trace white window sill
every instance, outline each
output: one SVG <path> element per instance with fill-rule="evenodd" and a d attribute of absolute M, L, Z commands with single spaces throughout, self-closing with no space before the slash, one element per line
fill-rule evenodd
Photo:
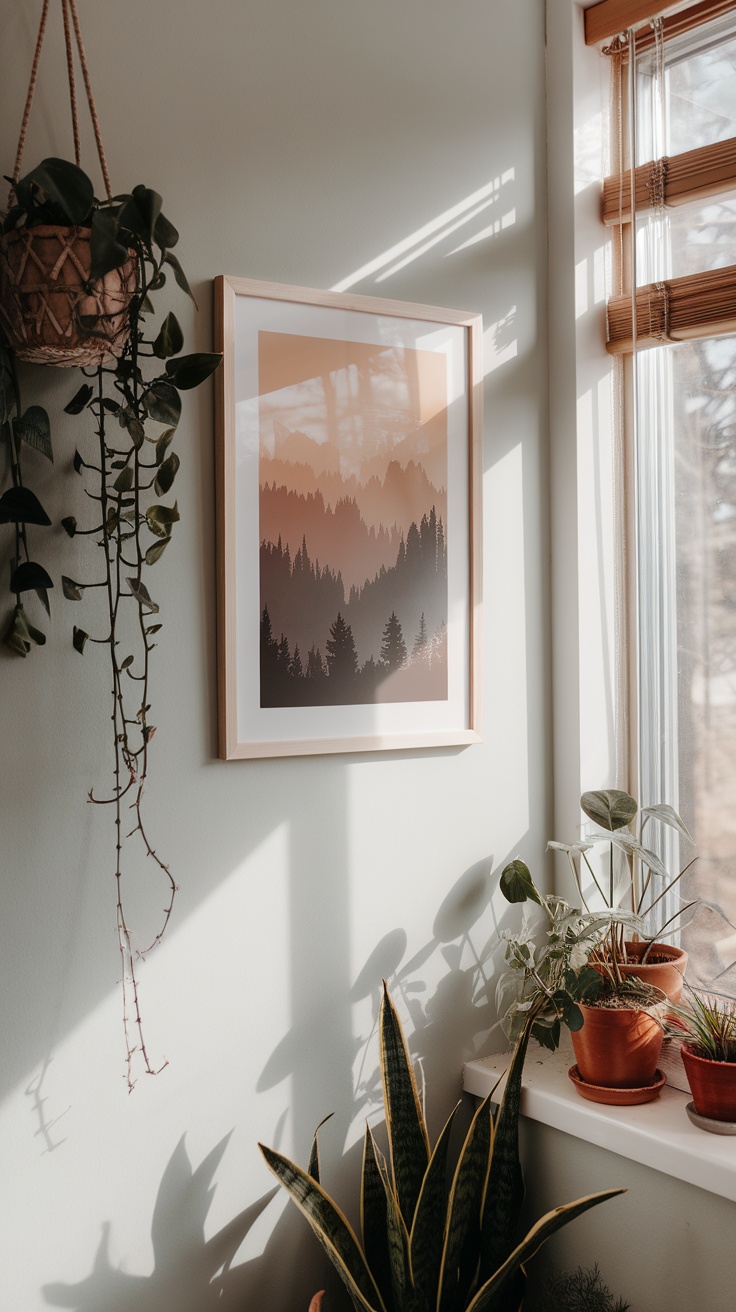
<path fill-rule="evenodd" d="M 521 1113 L 525 1116 L 732 1201 L 736 1201 L 736 1137 L 724 1137 L 700 1130 L 690 1122 L 685 1110 L 690 1095 L 665 1085 L 658 1099 L 650 1103 L 626 1108 L 609 1107 L 586 1101 L 577 1094 L 567 1073 L 575 1058 L 567 1034 L 559 1050 L 553 1054 L 531 1042 L 524 1068 Z M 485 1098 L 509 1063 L 509 1053 L 502 1053 L 466 1063 L 463 1069 L 463 1087 L 468 1094 Z"/>

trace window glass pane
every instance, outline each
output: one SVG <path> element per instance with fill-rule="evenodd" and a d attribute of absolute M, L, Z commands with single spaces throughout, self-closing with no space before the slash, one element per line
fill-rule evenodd
<path fill-rule="evenodd" d="M 736 263 L 736 195 L 696 204 L 667 209 L 661 214 L 645 213 L 637 216 L 637 285 L 723 268 Z"/>
<path fill-rule="evenodd" d="M 682 941 L 691 954 L 694 982 L 708 983 L 736 996 L 736 594 L 736 336 L 650 350 L 640 362 L 639 439 L 638 469 L 640 492 L 639 529 L 642 784 L 648 801 L 673 800 L 696 838 L 699 860 L 683 881 L 683 897 L 705 899 L 693 922 L 683 930 Z M 690 859 L 683 843 L 681 860 Z"/>
<path fill-rule="evenodd" d="M 664 43 L 664 90 L 660 88 L 656 48 L 647 50 L 637 59 L 637 163 L 644 163 L 663 155 L 678 154 L 721 140 L 736 136 L 736 22 L 732 16 Z"/>

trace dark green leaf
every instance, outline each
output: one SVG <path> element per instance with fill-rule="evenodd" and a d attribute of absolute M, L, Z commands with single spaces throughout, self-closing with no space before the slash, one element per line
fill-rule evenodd
<path fill-rule="evenodd" d="M 112 536 L 119 524 L 120 520 L 118 512 L 114 506 L 110 506 L 108 510 L 104 528 L 105 533 L 108 538 Z"/>
<path fill-rule="evenodd" d="M 65 413 L 72 415 L 76 415 L 82 412 L 94 395 L 94 390 L 92 386 L 88 384 L 83 384 L 78 390 L 70 402 L 64 408 Z"/>
<path fill-rule="evenodd" d="M 379 1154 L 370 1128 L 367 1124 L 365 1130 L 361 1182 L 360 1213 L 363 1240 L 363 1248 L 370 1271 L 387 1305 L 392 1306 L 391 1259 L 389 1245 L 387 1207 L 387 1193 L 383 1176 L 379 1164 Z"/>
<path fill-rule="evenodd" d="M 63 594 L 66 599 L 74 601 L 78 601 L 82 600 L 83 592 L 83 585 L 79 585 L 69 577 L 62 575 L 61 581 Z"/>
<path fill-rule="evenodd" d="M 318 1183 L 320 1183 L 320 1157 L 318 1136 L 320 1128 L 332 1117 L 333 1113 L 329 1113 L 317 1126 L 314 1133 L 308 1168 L 308 1175 Z M 152 633 L 160 629 L 161 625 L 153 625 L 145 631 L 148 633 Z"/>
<path fill-rule="evenodd" d="M 72 516 L 68 516 L 61 520 L 61 525 L 70 538 L 74 537 L 77 527 L 77 523 L 76 518 Z"/>
<path fill-rule="evenodd" d="M 161 213 L 162 199 L 158 193 L 141 185 L 137 185 L 133 190 L 132 196 L 141 217 L 146 241 L 150 248 L 153 244 L 157 222 Z"/>
<path fill-rule="evenodd" d="M 94 280 L 102 278 L 112 270 L 125 264 L 130 257 L 128 247 L 119 240 L 117 216 L 109 210 L 96 210 L 92 218 L 90 246 L 91 258 L 90 278 Z"/>
<path fill-rule="evenodd" d="M 120 671 L 124 670 L 128 668 L 132 665 L 134 660 L 134 656 L 130 653 L 123 661 L 120 666 Z"/>
<path fill-rule="evenodd" d="M 177 453 L 172 453 L 160 466 L 154 484 L 154 490 L 157 496 L 165 495 L 170 489 L 180 466 L 180 461 Z"/>
<path fill-rule="evenodd" d="M 161 436 L 156 443 L 155 452 L 155 461 L 157 465 L 161 464 L 164 458 L 167 449 L 174 437 L 176 430 L 175 428 L 168 428 Z"/>
<path fill-rule="evenodd" d="M 370 1272 L 354 1232 L 343 1214 L 321 1187 L 296 1165 L 275 1151 L 259 1144 L 260 1149 L 269 1167 L 305 1216 L 343 1281 L 354 1304 L 364 1312 L 386 1312 L 385 1306 Z"/>
<path fill-rule="evenodd" d="M 518 1309 L 519 1303 L 512 1298 L 509 1302 L 499 1301 L 499 1296 L 506 1292 L 513 1278 L 538 1250 L 544 1242 L 566 1224 L 591 1208 L 626 1191 L 620 1188 L 584 1197 L 547 1212 L 530 1230 L 505 1261 L 481 1287 L 467 1307 L 466 1312 L 504 1312 L 508 1309 Z"/>
<path fill-rule="evenodd" d="M 506 1085 L 496 1122 L 492 1156 L 481 1226 L 481 1248 L 480 1281 L 486 1281 L 506 1259 L 512 1248 L 524 1193 L 523 1178 L 520 1164 L 518 1127 L 520 1107 L 522 1074 L 531 1028 L 528 1021 L 517 1042 L 507 1076 Z"/>
<path fill-rule="evenodd" d="M 556 1051 L 559 1045 L 561 1034 L 561 1026 L 559 1020 L 555 1020 L 551 1025 L 546 1025 L 539 1022 L 535 1023 L 532 1027 L 532 1035 L 541 1046 L 551 1051 Z M 581 1017 L 583 1013 L 579 1013 Z"/>
<path fill-rule="evenodd" d="M 163 540 L 151 545 L 147 550 L 145 554 L 145 563 L 150 566 L 156 563 L 163 553 L 170 542 L 170 537 L 165 537 Z"/>
<path fill-rule="evenodd" d="M 158 613 L 159 607 L 151 598 L 145 585 L 134 577 L 127 577 L 127 582 L 131 592 L 138 601 L 141 608 L 151 613 Z"/>
<path fill-rule="evenodd" d="M 50 618 L 50 605 L 47 588 L 40 587 L 35 589 L 36 595 Z"/>
<path fill-rule="evenodd" d="M 575 1002 L 568 1001 L 564 1009 L 563 1019 L 568 1028 L 572 1032 L 577 1032 L 583 1027 L 584 1019 L 582 1012 Z"/>
<path fill-rule="evenodd" d="M 156 623 L 146 628 L 146 634 L 152 635 L 159 631 L 162 627 L 161 623 Z"/>
<path fill-rule="evenodd" d="M 171 381 L 178 390 L 188 390 L 198 387 L 216 370 L 221 361 L 222 357 L 219 353 L 194 353 L 167 360 L 166 365 L 166 371 Z"/>
<path fill-rule="evenodd" d="M 29 623 L 22 605 L 16 605 L 9 625 L 4 635 L 3 642 L 18 655 L 25 657 L 30 651 L 33 644 L 41 646 L 45 644 L 46 640 L 45 635 Z"/>
<path fill-rule="evenodd" d="M 73 647 L 81 654 L 83 653 L 85 645 L 89 636 L 85 631 L 74 625 L 73 632 Z"/>
<path fill-rule="evenodd" d="M 133 445 L 136 449 L 140 449 L 145 439 L 145 430 L 142 422 L 126 407 L 119 410 L 119 419 L 122 424 L 130 435 Z"/>
<path fill-rule="evenodd" d="M 18 405 L 17 391 L 11 354 L 0 344 L 0 426 L 4 425 L 17 413 Z"/>
<path fill-rule="evenodd" d="M 44 160 L 18 183 L 16 190 L 18 201 L 27 209 L 29 200 L 31 205 L 49 202 L 61 215 L 61 222 L 81 226 L 89 222 L 94 202 L 94 191 L 91 181 L 80 168 L 66 160 L 51 157 Z"/>
<path fill-rule="evenodd" d="M 51 521 L 33 492 L 29 488 L 15 486 L 7 489 L 0 498 L 0 523 L 23 523 L 49 526 Z"/>
<path fill-rule="evenodd" d="M 133 487 L 134 477 L 134 470 L 130 465 L 126 465 L 118 475 L 113 484 L 114 490 L 121 494 L 129 491 Z"/>
<path fill-rule="evenodd" d="M 149 529 L 159 537 L 169 537 L 172 524 L 179 522 L 178 502 L 172 507 L 156 504 L 150 507 L 146 512 L 146 519 Z"/>
<path fill-rule="evenodd" d="M 163 322 L 153 345 L 153 353 L 162 360 L 175 355 L 182 349 L 184 342 L 183 332 L 174 314 L 169 312 Z"/>
<path fill-rule="evenodd" d="M 448 1206 L 448 1214 L 440 1270 L 440 1295 L 437 1306 L 441 1312 L 450 1312 L 465 1305 L 465 1299 L 477 1265 L 477 1245 L 483 1196 L 488 1174 L 492 1136 L 492 1095 L 489 1095 L 477 1110 L 465 1140 L 455 1171 Z"/>
<path fill-rule="evenodd" d="M 384 981 L 379 1022 L 381 1065 L 385 1108 L 394 1186 L 402 1215 L 411 1223 L 429 1159 L 429 1144 L 415 1079 L 399 1018 Z"/>
<path fill-rule="evenodd" d="M 181 400 L 175 387 L 170 383 L 163 380 L 156 380 L 143 395 L 142 402 L 147 412 L 153 420 L 167 425 L 175 429 L 179 421 L 181 413 Z"/>
<path fill-rule="evenodd" d="M 178 231 L 164 215 L 160 213 L 156 221 L 154 229 L 154 239 L 161 249 L 171 249 L 178 243 L 179 235 Z"/>
<path fill-rule="evenodd" d="M 23 441 L 37 450 L 53 463 L 53 456 L 50 433 L 50 425 L 47 412 L 41 406 L 31 406 L 25 412 L 14 424 L 14 430 L 16 438 Z"/>
<path fill-rule="evenodd" d="M 120 410 L 120 403 L 110 398 L 105 397 L 101 399 L 101 405 L 103 409 L 113 414 L 117 415 Z"/>
<path fill-rule="evenodd" d="M 179 286 L 186 294 L 190 296 L 196 307 L 196 301 L 194 297 L 190 286 L 183 269 L 176 256 L 175 257 L 168 249 L 163 259 L 174 271 L 175 280 Z"/>
<path fill-rule="evenodd" d="M 525 863 L 517 858 L 508 864 L 503 870 L 500 881 L 501 891 L 509 903 L 518 903 L 530 900 L 541 906 L 541 900 L 529 870 Z"/>
<path fill-rule="evenodd" d="M 53 582 L 44 568 L 35 562 L 29 561 L 20 564 L 13 572 L 10 584 L 10 592 L 19 593 L 25 591 L 40 589 L 44 590 L 54 587 Z"/>
<path fill-rule="evenodd" d="M 149 284 L 149 288 L 152 292 L 160 289 L 166 284 L 166 275 L 163 269 L 160 268 Z"/>
<path fill-rule="evenodd" d="M 73 461 L 73 467 L 76 473 L 81 474 L 84 464 L 80 453 L 75 449 Z"/>
<path fill-rule="evenodd" d="M 459 1103 L 450 1115 L 435 1146 L 423 1181 L 411 1230 L 410 1243 L 411 1262 L 415 1283 L 422 1305 L 436 1307 L 447 1208 L 446 1199 L 446 1184 L 448 1151 L 452 1127 Z"/>
<path fill-rule="evenodd" d="M 620 790 L 600 790 L 585 792 L 580 800 L 581 808 L 587 817 L 607 831 L 613 832 L 630 824 L 637 812 L 637 804 L 629 794 Z"/>

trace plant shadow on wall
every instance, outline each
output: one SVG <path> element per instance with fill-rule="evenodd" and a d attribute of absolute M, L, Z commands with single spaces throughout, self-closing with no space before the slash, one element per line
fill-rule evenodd
<path fill-rule="evenodd" d="M 348 1212 L 357 1143 L 340 1159 L 352 1123 L 369 1116 L 374 1124 L 382 1102 L 378 1047 L 380 979 L 387 976 L 394 995 L 414 1026 L 407 1040 L 411 1057 L 429 1094 L 430 1121 L 440 1122 L 457 1099 L 462 1063 L 484 1046 L 497 1018 L 490 1000 L 504 944 L 498 935 L 506 920 L 497 924 L 491 898 L 494 883 L 486 860 L 471 867 L 457 880 L 435 915 L 432 937 L 408 958 L 406 931 L 396 927 L 381 939 L 357 975 L 348 1001 L 363 1019 L 362 1032 L 345 1058 L 354 1068 L 353 1083 L 341 1084 L 338 1072 L 321 1065 L 321 1086 L 316 1092 L 319 1107 L 335 1110 L 326 1142 L 332 1175 L 345 1182 Z M 212 1180 L 228 1145 L 225 1138 L 194 1171 L 181 1139 L 161 1180 L 151 1226 L 155 1270 L 148 1276 L 129 1275 L 111 1264 L 108 1247 L 111 1224 L 106 1222 L 90 1276 L 74 1284 L 54 1282 L 43 1287 L 47 1303 L 84 1312 L 157 1312 L 174 1306 L 180 1312 L 241 1312 L 245 1306 L 300 1307 L 305 1290 L 325 1283 L 324 1265 L 306 1226 L 288 1210 L 276 1221 L 260 1256 L 234 1266 L 239 1247 L 275 1190 L 262 1195 L 207 1241 L 203 1232 L 212 1195 Z M 287 1119 L 310 1096 L 311 1053 L 320 1033 L 289 1033 L 274 1051 L 257 1084 L 259 1092 L 292 1078 L 291 1100 L 274 1127 L 257 1127 L 278 1145 Z M 433 962 L 445 966 L 432 992 L 420 974 Z M 344 1298 L 332 1272 L 326 1273 L 332 1306 L 341 1306 Z M 456 1121 L 456 1133 L 464 1132 L 471 1115 L 467 1101 Z M 316 1019 L 323 1042 L 332 1017 L 324 1014 Z M 255 1187 L 267 1184 L 265 1168 Z M 335 1002 L 347 1006 L 348 997 Z"/>
<path fill-rule="evenodd" d="M 232 1265 L 241 1244 L 277 1189 L 271 1189 L 230 1221 L 209 1239 L 205 1239 L 205 1224 L 213 1196 L 212 1182 L 231 1136 L 226 1136 L 194 1170 L 190 1164 L 183 1137 L 176 1146 L 161 1180 L 151 1222 L 154 1269 L 149 1276 L 132 1275 L 112 1265 L 109 1253 L 110 1223 L 105 1223 L 91 1274 L 76 1284 L 56 1282 L 45 1285 L 42 1292 L 48 1304 L 84 1312 L 160 1312 L 163 1307 L 176 1307 L 178 1312 L 220 1312 L 241 1307 L 250 1264 Z"/>

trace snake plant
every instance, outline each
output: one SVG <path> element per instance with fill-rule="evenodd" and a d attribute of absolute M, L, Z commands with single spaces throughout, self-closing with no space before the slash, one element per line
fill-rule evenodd
<path fill-rule="evenodd" d="M 524 1190 L 518 1152 L 518 1123 L 522 1070 L 531 1027 L 523 1032 L 515 1048 L 500 1109 L 493 1115 L 493 1093 L 477 1109 L 451 1176 L 448 1171 L 448 1151 L 456 1106 L 432 1149 L 400 1021 L 384 982 L 380 1019 L 380 1051 L 389 1156 L 386 1160 L 368 1125 L 365 1132 L 360 1205 L 362 1244 L 342 1212 L 321 1184 L 319 1151 L 316 1134 L 307 1172 L 273 1149 L 259 1145 L 268 1165 L 306 1217 L 344 1283 L 356 1312 L 517 1312 L 523 1298 L 525 1263 L 557 1229 L 597 1204 L 623 1191 L 619 1189 L 589 1195 L 546 1213 L 522 1238 L 516 1233 Z"/>

